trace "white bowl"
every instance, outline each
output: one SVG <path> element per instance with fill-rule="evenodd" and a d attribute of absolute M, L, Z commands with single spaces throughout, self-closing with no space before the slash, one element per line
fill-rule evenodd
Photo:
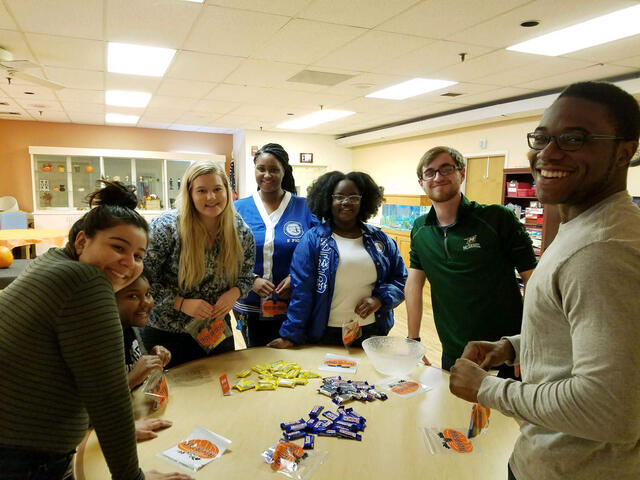
<path fill-rule="evenodd" d="M 377 371 L 384 375 L 395 376 L 407 375 L 412 371 L 426 352 L 426 346 L 414 340 L 401 337 L 373 336 L 367 339 L 362 342 L 362 346 L 367 356 Z"/>

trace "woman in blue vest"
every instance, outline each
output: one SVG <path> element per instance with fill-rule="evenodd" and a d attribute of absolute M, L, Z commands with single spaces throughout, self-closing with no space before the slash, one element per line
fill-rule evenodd
<path fill-rule="evenodd" d="M 393 309 L 404 300 L 404 288 L 407 272 L 396 243 L 380 229 L 364 223 L 377 212 L 383 199 L 383 188 L 378 186 L 368 174 L 360 172 L 345 173 L 334 171 L 319 177 L 309 189 L 307 202 L 311 210 L 323 223 L 313 228 L 303 237 L 294 253 L 291 266 L 292 295 L 286 319 L 279 331 L 280 337 L 270 343 L 271 348 L 289 348 L 296 344 L 310 343 L 343 344 L 343 326 L 359 324 L 363 335 L 351 345 L 357 345 L 370 336 L 387 334 L 394 323 Z"/>
<path fill-rule="evenodd" d="M 304 233 L 317 224 L 317 220 L 305 204 L 305 199 L 296 195 L 295 183 L 287 152 L 279 144 L 267 143 L 254 155 L 255 176 L 258 189 L 252 196 L 236 201 L 233 205 L 252 230 L 256 244 L 255 277 L 252 289 L 246 297 L 237 301 L 234 306 L 234 314 L 248 347 L 263 346 L 279 336 L 279 329 L 286 316 L 286 312 L 291 294 L 289 270 L 293 253 Z"/>

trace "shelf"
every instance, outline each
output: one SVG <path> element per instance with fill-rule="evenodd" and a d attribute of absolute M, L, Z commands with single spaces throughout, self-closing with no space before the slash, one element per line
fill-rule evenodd
<path fill-rule="evenodd" d="M 510 199 L 514 199 L 531 200 L 538 200 L 537 197 L 531 197 L 513 196 L 506 196 L 505 198 Z"/>
<path fill-rule="evenodd" d="M 523 224 L 525 228 L 525 229 L 540 230 L 540 231 L 544 228 L 540 225 L 531 225 Z"/>

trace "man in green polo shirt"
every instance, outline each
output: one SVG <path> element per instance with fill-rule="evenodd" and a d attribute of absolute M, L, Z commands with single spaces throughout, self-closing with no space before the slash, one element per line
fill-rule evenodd
<path fill-rule="evenodd" d="M 424 154 L 417 167 L 419 183 L 432 202 L 431 211 L 415 221 L 411 234 L 410 268 L 405 290 L 408 320 L 408 336 L 418 340 L 422 315 L 422 292 L 426 279 L 430 283 L 434 320 L 443 349 L 442 368 L 448 371 L 461 355 L 467 342 L 476 339 L 495 341 L 506 335 L 520 333 L 523 307 L 521 294 L 515 273 L 516 268 L 526 283 L 536 265 L 536 259 L 530 238 L 512 211 L 501 205 L 483 205 L 469 200 L 459 191 L 465 176 L 464 158 L 457 150 L 447 147 L 434 147 Z M 513 367 L 502 366 L 500 376 L 513 376 Z"/>

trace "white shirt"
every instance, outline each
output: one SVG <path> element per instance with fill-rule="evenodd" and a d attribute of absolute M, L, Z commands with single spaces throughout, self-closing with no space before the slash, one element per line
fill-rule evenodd
<path fill-rule="evenodd" d="M 373 260 L 364 247 L 362 236 L 354 239 L 346 238 L 333 233 L 332 235 L 338 247 L 339 261 L 336 273 L 335 285 L 332 299 L 328 327 L 339 327 L 357 317 L 361 326 L 368 325 L 375 322 L 374 313 L 364 319 L 360 318 L 354 311 L 361 298 L 371 296 L 377 278 L 377 274 Z"/>

